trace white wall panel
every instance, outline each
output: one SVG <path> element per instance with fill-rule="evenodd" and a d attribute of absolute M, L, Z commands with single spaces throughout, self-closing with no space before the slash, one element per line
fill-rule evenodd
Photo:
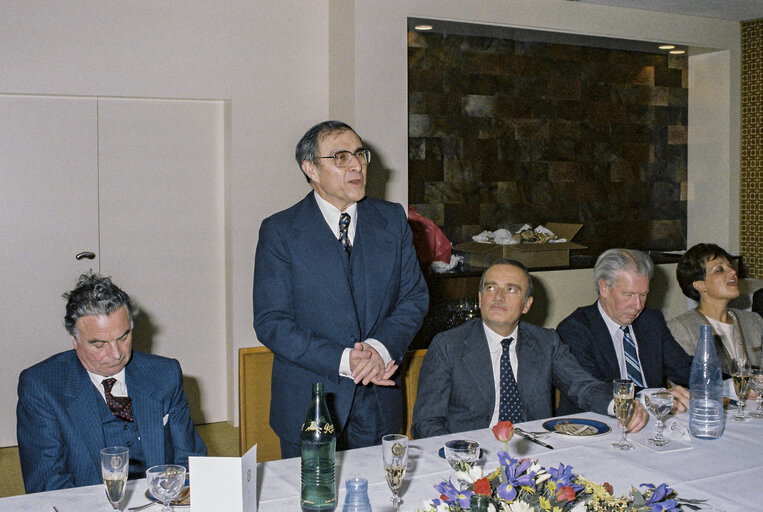
<path fill-rule="evenodd" d="M 0 236 L 2 240 L 0 248 L 0 353 L 0 446 L 16 445 L 15 417 L 16 391 L 20 371 L 56 353 L 72 348 L 72 343 L 63 326 L 65 302 L 61 294 L 72 288 L 79 274 L 91 268 L 98 269 L 98 260 L 76 260 L 75 255 L 83 250 L 98 253 L 98 218 L 96 120 L 96 101 L 91 99 L 0 96 Z"/>
<path fill-rule="evenodd" d="M 224 109 L 221 101 L 123 100 L 101 100 L 99 104 L 99 154 L 101 269 L 104 274 L 111 275 L 136 301 L 142 312 L 136 319 L 134 338 L 135 348 L 178 359 L 183 367 L 194 422 L 220 420 L 226 417 L 226 389 L 219 384 L 225 380 L 226 354 L 220 348 L 225 342 L 224 195 Z"/>

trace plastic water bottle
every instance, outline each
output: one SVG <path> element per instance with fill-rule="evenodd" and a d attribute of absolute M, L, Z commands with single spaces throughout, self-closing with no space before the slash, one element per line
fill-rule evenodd
<path fill-rule="evenodd" d="M 713 336 L 710 325 L 702 325 L 691 368 L 690 381 L 690 431 L 693 437 L 703 439 L 716 439 L 721 437 L 724 428 L 723 417 L 723 407 L 722 374 L 719 360 L 715 349 Z"/>
<path fill-rule="evenodd" d="M 301 508 L 303 512 L 319 512 L 334 511 L 336 507 L 335 466 L 336 436 L 333 423 L 326 404 L 322 383 L 314 383 L 313 387 L 311 404 L 300 434 L 301 450 Z"/>
<path fill-rule="evenodd" d="M 345 481 L 347 492 L 342 512 L 372 512 L 372 510 L 367 493 L 368 483 L 366 479 L 357 477 Z"/>

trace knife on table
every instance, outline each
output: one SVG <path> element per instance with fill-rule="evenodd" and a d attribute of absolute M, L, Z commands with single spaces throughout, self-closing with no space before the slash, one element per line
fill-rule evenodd
<path fill-rule="evenodd" d="M 554 449 L 554 447 L 547 443 L 539 440 L 533 436 L 527 433 L 515 430 L 515 433 L 534 443 L 549 449 Z"/>

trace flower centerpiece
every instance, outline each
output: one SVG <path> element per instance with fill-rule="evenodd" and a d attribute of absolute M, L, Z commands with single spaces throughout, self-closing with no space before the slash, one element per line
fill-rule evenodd
<path fill-rule="evenodd" d="M 516 459 L 511 457 L 506 449 L 513 434 L 513 425 L 506 420 L 493 427 L 495 438 L 504 443 L 505 449 L 497 453 L 499 467 L 485 475 L 480 467 L 461 466 L 455 477 L 466 484 L 463 488 L 456 487 L 450 480 L 441 482 L 433 487 L 441 494 L 438 498 L 426 501 L 420 512 L 458 512 L 469 510 L 472 494 L 482 494 L 489 499 L 488 509 L 492 512 L 681 512 L 700 509 L 704 500 L 679 499 L 675 491 L 664 483 L 657 486 L 648 483 L 640 484 L 640 490 L 634 487 L 628 495 L 614 496 L 612 486 L 606 482 L 600 485 L 574 473 L 572 467 L 560 463 L 558 467 L 546 469 L 531 459 Z"/>

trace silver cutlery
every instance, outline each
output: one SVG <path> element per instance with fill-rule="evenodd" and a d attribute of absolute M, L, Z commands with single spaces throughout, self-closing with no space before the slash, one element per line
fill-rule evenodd
<path fill-rule="evenodd" d="M 128 508 L 128 510 L 132 512 L 136 512 L 147 508 L 157 503 L 158 502 L 150 502 L 145 504 L 138 506 Z"/>
<path fill-rule="evenodd" d="M 529 433 L 522 430 L 518 430 L 515 426 L 515 432 L 529 441 L 549 449 L 554 449 L 554 447 L 549 444 L 542 441 L 538 439 L 533 435 Z"/>

